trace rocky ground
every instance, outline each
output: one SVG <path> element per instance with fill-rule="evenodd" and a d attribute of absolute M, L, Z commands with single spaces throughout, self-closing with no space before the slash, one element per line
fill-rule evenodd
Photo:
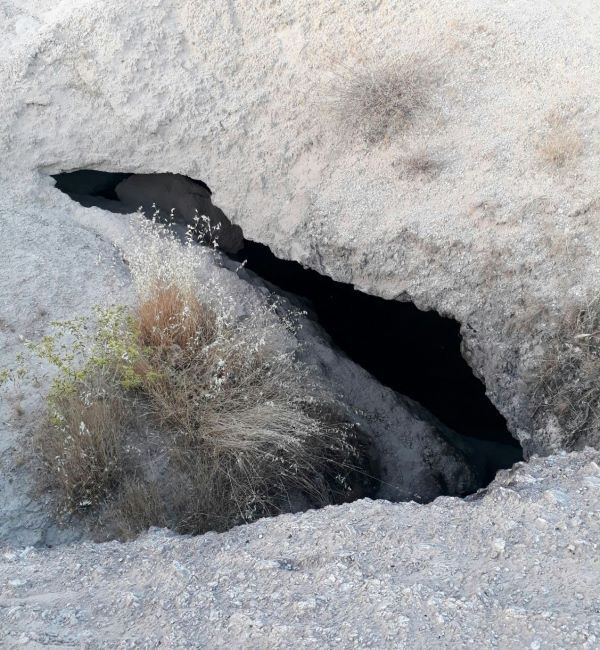
<path fill-rule="evenodd" d="M 186 539 L 159 530 L 150 532 L 133 543 L 83 544 L 44 549 L 3 547 L 0 552 L 0 643 L 3 647 L 152 648 L 157 647 L 232 648 L 489 648 L 516 649 L 597 648 L 600 643 L 600 601 L 597 587 L 600 580 L 600 453 L 590 450 L 538 459 L 503 472 L 491 487 L 469 499 L 441 498 L 428 505 L 359 501 L 348 505 L 265 520 L 224 533 Z"/>

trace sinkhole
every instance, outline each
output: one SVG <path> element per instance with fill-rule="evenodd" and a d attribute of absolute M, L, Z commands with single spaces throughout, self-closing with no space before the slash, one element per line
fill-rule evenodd
<path fill-rule="evenodd" d="M 272 290 L 292 294 L 302 301 L 311 317 L 325 330 L 332 344 L 384 385 L 417 402 L 447 428 L 457 433 L 463 450 L 468 449 L 480 468 L 480 488 L 490 482 L 497 471 L 523 459 L 522 447 L 510 434 L 505 420 L 486 396 L 484 384 L 476 377 L 462 355 L 459 322 L 430 311 L 421 311 L 413 303 L 387 300 L 355 290 L 351 285 L 337 282 L 297 263 L 277 258 L 266 245 L 244 239 L 241 229 L 230 222 L 220 209 L 212 203 L 210 188 L 203 182 L 175 174 L 135 174 L 103 172 L 94 170 L 79 170 L 53 175 L 57 188 L 85 207 L 94 206 L 117 213 L 131 213 L 141 206 L 147 214 L 152 213 L 154 204 L 167 215 L 173 208 L 176 222 L 189 223 L 197 210 L 210 218 L 211 223 L 220 225 L 219 236 L 220 249 L 233 260 L 244 262 L 247 269 L 272 285 Z M 453 493 L 440 486 L 439 494 Z"/>

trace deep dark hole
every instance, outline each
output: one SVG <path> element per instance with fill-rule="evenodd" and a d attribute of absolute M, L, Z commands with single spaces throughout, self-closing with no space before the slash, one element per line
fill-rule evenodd
<path fill-rule="evenodd" d="M 267 246 L 243 239 L 243 249 L 229 256 L 239 261 L 246 261 L 247 268 L 274 285 L 307 301 L 308 308 L 330 337 L 333 343 L 385 385 L 417 401 L 450 428 L 463 435 L 512 446 L 515 450 L 514 461 L 522 457 L 519 443 L 511 436 L 504 419 L 486 396 L 484 384 L 477 379 L 460 353 L 461 339 L 459 322 L 432 312 L 421 311 L 411 303 L 386 300 L 357 291 L 350 285 L 338 282 L 294 262 L 278 259 Z M 121 202 L 115 190 L 118 184 L 132 175 L 82 170 L 55 175 L 56 187 L 84 205 L 95 205 L 117 212 L 133 212 L 134 208 Z M 209 193 L 209 188 L 201 181 L 194 181 Z"/>
<path fill-rule="evenodd" d="M 56 188 L 78 201 L 82 199 L 89 204 L 89 198 L 104 198 L 116 201 L 120 200 L 115 190 L 118 184 L 135 174 L 130 173 L 104 172 L 93 170 L 78 170 L 58 174 L 51 176 L 55 179 Z M 211 195 L 211 192 L 207 185 L 202 181 L 185 177 L 191 182 L 203 188 Z"/>
<path fill-rule="evenodd" d="M 246 266 L 258 275 L 286 291 L 307 298 L 316 317 L 336 345 L 384 384 L 420 403 L 449 427 L 464 435 L 519 446 L 508 430 L 505 420 L 485 395 L 485 386 L 475 376 L 460 352 L 461 337 L 459 323 L 434 312 L 421 311 L 411 303 L 387 300 L 355 290 L 351 285 L 337 282 L 297 263 L 278 259 L 266 246 L 246 240 L 244 249 L 235 256 L 241 261 L 247 260 Z"/>
<path fill-rule="evenodd" d="M 118 202 L 119 199 L 115 191 L 116 186 L 125 179 L 129 178 L 132 174 L 124 173 L 118 173 L 100 172 L 92 170 L 80 170 L 76 171 L 62 173 L 53 176 L 56 182 L 56 188 L 69 195 L 70 197 L 83 205 L 98 205 L 98 199 L 105 199 Z M 90 200 L 92 198 L 97 200 L 95 202 Z"/>

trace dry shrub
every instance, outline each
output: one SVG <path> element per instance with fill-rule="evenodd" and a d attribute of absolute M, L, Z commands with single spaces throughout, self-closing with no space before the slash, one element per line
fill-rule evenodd
<path fill-rule="evenodd" d="M 363 454 L 355 430 L 340 414 L 340 407 L 331 395 L 278 339 L 278 332 L 293 325 L 275 314 L 275 308 L 261 307 L 241 322 L 213 296 L 208 306 L 191 288 L 193 278 L 176 276 L 179 268 L 189 273 L 189 265 L 172 262 L 170 278 L 162 262 L 150 259 L 148 264 L 164 275 L 140 281 L 138 303 L 131 309 L 119 308 L 100 312 L 96 328 L 70 323 L 64 325 L 78 354 L 61 356 L 57 351 L 71 349 L 46 337 L 41 353 L 60 370 L 49 398 L 49 419 L 39 437 L 40 456 L 65 510 L 85 513 L 99 538 L 129 538 L 152 525 L 167 526 L 183 534 L 225 529 L 237 524 L 297 508 L 336 503 L 361 495 L 365 484 L 362 474 Z"/>
<path fill-rule="evenodd" d="M 569 446 L 575 448 L 589 440 L 600 428 L 600 296 L 565 317 L 560 327 L 555 332 L 551 340 L 545 342 L 546 351 L 541 369 L 535 381 L 533 391 L 533 402 L 536 406 L 533 419 L 543 424 L 549 413 L 553 415 L 561 428 L 569 437 Z"/>
<path fill-rule="evenodd" d="M 49 422 L 36 438 L 36 445 L 46 468 L 50 470 L 51 483 L 60 490 L 64 507 L 69 511 L 100 504 L 110 495 L 119 483 L 124 469 L 123 433 L 126 426 L 127 412 L 123 399 L 116 397 L 109 397 L 88 402 L 86 386 L 82 384 L 79 391 L 71 390 L 52 398 Z"/>
<path fill-rule="evenodd" d="M 425 106 L 425 90 L 420 67 L 413 58 L 376 66 L 360 64 L 350 65 L 340 64 L 334 72 L 334 81 L 327 99 L 332 111 L 342 125 L 350 132 L 360 134 L 368 143 L 373 144 L 405 128 L 412 120 L 416 112 Z"/>
<path fill-rule="evenodd" d="M 95 536 L 99 540 L 118 539 L 127 540 L 135 538 L 141 531 L 146 530 L 152 526 L 164 527 L 168 525 L 168 519 L 165 510 L 165 503 L 159 492 L 157 484 L 145 481 L 134 476 L 125 479 L 114 497 L 107 502 L 105 507 L 101 512 L 97 523 L 94 527 Z"/>
<path fill-rule="evenodd" d="M 539 150 L 543 160 L 547 163 L 559 168 L 564 166 L 568 162 L 578 157 L 582 150 L 582 142 L 580 137 L 576 132 L 567 130 L 559 130 L 548 135 L 540 146 Z"/>
<path fill-rule="evenodd" d="M 265 346 L 256 321 L 235 325 L 222 321 L 211 310 L 194 308 L 192 312 L 200 316 L 196 323 L 197 334 L 189 339 L 186 346 L 150 347 L 145 350 L 146 362 L 157 377 L 145 385 L 149 411 L 162 428 L 173 433 L 169 450 L 171 480 L 176 484 L 168 490 L 174 495 L 187 495 L 178 504 L 177 530 L 191 532 L 210 528 L 221 530 L 239 522 L 281 511 L 290 492 L 300 492 L 316 506 L 335 501 L 346 487 L 343 480 L 348 472 L 354 450 L 348 439 L 348 425 L 340 420 L 333 426 L 318 414 L 314 394 L 323 390 L 312 384 L 306 370 L 288 353 L 276 352 Z M 336 486 L 325 478 L 335 470 L 340 479 Z M 328 397 L 322 391 L 320 399 Z"/>
<path fill-rule="evenodd" d="M 392 164 L 392 166 L 399 169 L 402 175 L 410 178 L 421 177 L 426 179 L 430 179 L 438 175 L 443 166 L 441 162 L 427 151 L 424 149 L 410 152 L 396 159 Z"/>
<path fill-rule="evenodd" d="M 549 113 L 546 120 L 547 124 L 547 129 L 539 143 L 538 148 L 539 155 L 544 163 L 552 167 L 559 168 L 563 167 L 568 163 L 576 159 L 581 153 L 583 149 L 583 142 L 581 136 L 577 131 L 569 122 L 568 115 L 558 109 Z"/>
<path fill-rule="evenodd" d="M 134 317 L 141 344 L 154 348 L 163 348 L 176 345 L 183 349 L 187 348 L 195 337 L 200 334 L 206 341 L 212 336 L 214 328 L 214 315 L 208 308 L 201 304 L 197 296 L 189 291 L 183 290 L 175 286 L 168 286 L 157 284 L 146 299 L 137 307 Z"/>

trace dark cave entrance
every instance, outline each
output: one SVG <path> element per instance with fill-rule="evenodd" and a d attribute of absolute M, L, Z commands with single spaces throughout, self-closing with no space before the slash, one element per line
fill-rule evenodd
<path fill-rule="evenodd" d="M 56 188 L 70 196 L 74 200 L 85 207 L 102 207 L 111 211 L 120 213 L 131 212 L 130 208 L 123 205 L 116 193 L 115 188 L 123 181 L 133 175 L 126 173 L 101 172 L 93 170 L 77 170 L 77 171 L 61 173 L 53 176 Z"/>
<path fill-rule="evenodd" d="M 337 282 L 297 263 L 279 259 L 264 245 L 245 240 L 245 246 L 235 257 L 262 278 L 288 292 L 305 298 L 314 316 L 331 337 L 333 343 L 385 385 L 417 401 L 450 428 L 464 435 L 519 447 L 519 443 L 509 433 L 505 420 L 486 396 L 484 384 L 475 376 L 460 352 L 461 339 L 459 322 L 443 317 L 433 311 L 421 311 L 412 303 L 387 300 L 355 290 L 352 285 Z"/>
<path fill-rule="evenodd" d="M 144 184 L 139 191 L 155 190 L 160 184 L 182 179 L 197 201 L 204 201 L 202 209 L 219 220 L 223 219 L 234 233 L 222 247 L 232 259 L 246 262 L 246 268 L 285 292 L 293 294 L 304 301 L 311 316 L 318 321 L 336 346 L 385 385 L 418 402 L 445 425 L 463 436 L 477 440 L 498 443 L 505 450 L 486 459 L 487 477 L 491 480 L 497 471 L 523 458 L 521 446 L 511 435 L 504 419 L 486 396 L 484 385 L 473 373 L 461 353 L 460 325 L 455 320 L 443 317 L 432 311 L 421 311 L 411 303 L 387 300 L 357 291 L 351 285 L 337 282 L 297 263 L 277 258 L 266 245 L 243 239 L 238 226 L 232 226 L 220 210 L 212 204 L 210 188 L 202 182 L 171 174 L 141 175 L 80 170 L 55 175 L 56 187 L 84 206 L 96 206 L 118 213 L 132 213 L 140 205 L 147 207 L 155 203 L 168 214 L 169 206 L 156 200 L 135 200 L 122 190 L 124 180 L 130 184 L 139 178 Z"/>

